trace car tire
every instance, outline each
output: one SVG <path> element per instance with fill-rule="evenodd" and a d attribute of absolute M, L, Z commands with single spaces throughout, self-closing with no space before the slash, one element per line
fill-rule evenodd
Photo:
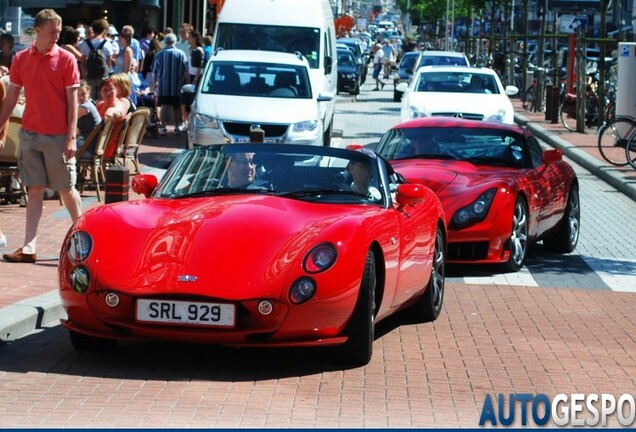
<path fill-rule="evenodd" d="M 563 218 L 558 228 L 543 239 L 543 243 L 546 248 L 552 251 L 560 253 L 570 253 L 575 249 L 578 242 L 580 231 L 580 206 L 578 186 L 575 182 L 571 187 L 569 192 L 568 199 Z"/>
<path fill-rule="evenodd" d="M 113 348 L 117 345 L 117 341 L 113 339 L 109 339 L 99 338 L 75 332 L 76 331 L 69 330 L 69 334 L 71 343 L 75 349 L 80 350 L 97 350 Z"/>
<path fill-rule="evenodd" d="M 438 227 L 436 232 L 432 266 L 430 275 L 426 290 L 421 298 L 414 305 L 412 309 L 416 320 L 422 322 L 430 322 L 437 319 L 442 309 L 444 296 L 445 284 L 446 250 L 446 245 L 442 229 Z"/>
<path fill-rule="evenodd" d="M 512 230 L 511 235 L 507 242 L 506 247 L 510 255 L 508 260 L 504 265 L 505 270 L 509 272 L 518 272 L 522 267 L 525 261 L 527 254 L 529 245 L 528 230 L 528 208 L 526 203 L 523 198 L 517 197 L 514 208 L 512 223 Z"/>
<path fill-rule="evenodd" d="M 373 251 L 368 251 L 357 301 L 351 318 L 346 328 L 345 335 L 349 338 L 340 348 L 340 356 L 343 362 L 359 366 L 366 365 L 370 360 L 372 355 L 374 336 L 374 328 L 375 294 L 377 282 L 375 264 L 375 257 Z"/>

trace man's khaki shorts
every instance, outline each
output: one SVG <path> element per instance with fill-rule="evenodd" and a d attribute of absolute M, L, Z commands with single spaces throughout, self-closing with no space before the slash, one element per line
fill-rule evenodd
<path fill-rule="evenodd" d="M 66 135 L 46 135 L 20 129 L 19 133 L 20 149 L 18 160 L 21 179 L 27 187 L 32 186 L 43 186 L 57 191 L 70 189 L 75 186 L 77 177 L 74 157 L 67 162 L 64 153 L 67 138 Z"/>

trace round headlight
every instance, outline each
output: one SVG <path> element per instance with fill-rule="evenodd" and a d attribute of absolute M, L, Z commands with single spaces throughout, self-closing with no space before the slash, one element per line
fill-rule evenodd
<path fill-rule="evenodd" d="M 477 201 L 476 201 L 473 207 L 474 212 L 479 215 L 485 211 L 487 207 L 485 203 L 483 201 L 479 200 Z"/>
<path fill-rule="evenodd" d="M 67 254 L 70 260 L 77 262 L 82 262 L 87 259 L 90 254 L 92 250 L 92 239 L 88 233 L 84 231 L 79 231 L 72 234 L 69 240 L 68 245 Z"/>
<path fill-rule="evenodd" d="M 316 285 L 312 278 L 307 277 L 303 277 L 294 282 L 289 292 L 289 297 L 290 301 L 294 304 L 300 304 L 306 302 L 311 299 L 314 295 L 316 291 Z"/>
<path fill-rule="evenodd" d="M 304 270 L 308 273 L 316 273 L 324 271 L 331 267 L 334 263 L 337 257 L 337 251 L 334 245 L 330 243 L 322 243 L 311 249 L 305 257 L 303 264 Z"/>
<path fill-rule="evenodd" d="M 70 275 L 70 283 L 72 288 L 76 293 L 81 294 L 85 294 L 89 287 L 90 283 L 90 274 L 87 268 L 83 266 L 76 266 L 71 270 Z"/>

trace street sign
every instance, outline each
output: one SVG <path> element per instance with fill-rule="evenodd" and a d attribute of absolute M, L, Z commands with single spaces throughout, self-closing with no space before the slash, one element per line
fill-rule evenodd
<path fill-rule="evenodd" d="M 579 28 L 584 31 L 587 25 L 588 19 L 586 15 L 561 15 L 558 20 L 558 27 L 560 33 L 566 33 L 571 34 L 576 33 Z"/>

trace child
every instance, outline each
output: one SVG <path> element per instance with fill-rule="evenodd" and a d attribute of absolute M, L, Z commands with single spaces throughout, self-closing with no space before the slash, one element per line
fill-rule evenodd
<path fill-rule="evenodd" d="M 78 149 L 82 147 L 87 137 L 96 126 L 101 123 L 102 120 L 95 104 L 90 98 L 91 88 L 86 81 L 82 80 L 81 79 L 78 91 L 78 99 L 79 103 L 78 107 L 77 134 L 77 147 Z M 93 149 L 88 149 L 82 154 L 82 158 L 91 158 L 93 154 Z"/>

